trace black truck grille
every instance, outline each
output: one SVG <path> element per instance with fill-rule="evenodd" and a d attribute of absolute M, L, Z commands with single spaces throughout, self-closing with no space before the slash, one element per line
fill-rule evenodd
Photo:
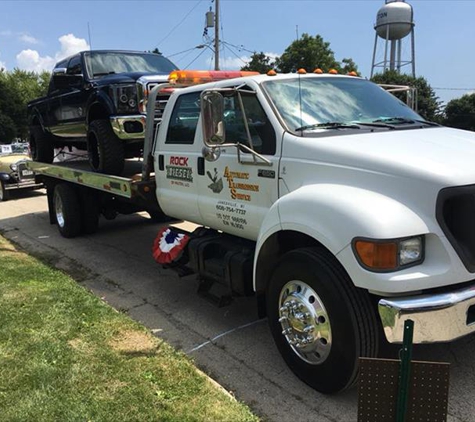
<path fill-rule="evenodd" d="M 443 231 L 465 266 L 469 272 L 475 273 L 475 185 L 457 187 L 442 189 L 438 196 L 436 208 L 436 214 L 437 220 Z"/>

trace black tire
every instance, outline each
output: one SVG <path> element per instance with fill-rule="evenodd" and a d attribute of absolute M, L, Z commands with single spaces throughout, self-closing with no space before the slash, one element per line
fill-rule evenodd
<path fill-rule="evenodd" d="M 78 236 L 81 232 L 81 214 L 80 199 L 77 191 L 73 186 L 64 183 L 56 185 L 54 192 L 53 203 L 55 217 L 58 228 L 62 236 L 68 238 L 72 238 Z"/>
<path fill-rule="evenodd" d="M 81 232 L 85 234 L 92 234 L 98 231 L 98 227 L 100 211 L 100 207 L 99 198 L 91 191 L 87 189 L 83 189 L 81 192 Z"/>
<path fill-rule="evenodd" d="M 0 203 L 9 199 L 9 191 L 6 190 L 5 182 L 2 180 L 0 180 Z"/>
<path fill-rule="evenodd" d="M 89 162 L 91 167 L 94 171 L 107 174 L 118 175 L 122 173 L 124 167 L 125 151 L 123 141 L 118 138 L 114 133 L 108 120 L 95 120 L 90 123 L 88 133 L 88 148 Z"/>
<path fill-rule="evenodd" d="M 268 320 L 274 340 L 280 352 L 290 369 L 303 381 L 321 393 L 328 394 L 337 393 L 350 387 L 357 381 L 359 357 L 375 357 L 377 353 L 379 332 L 374 308 L 366 291 L 355 288 L 347 273 L 330 253 L 321 248 L 303 248 L 286 253 L 275 269 L 268 286 L 266 299 Z"/>
<path fill-rule="evenodd" d="M 31 126 L 29 130 L 29 139 L 30 149 L 31 155 L 33 160 L 39 162 L 52 163 L 54 159 L 54 150 L 53 146 L 52 137 L 50 134 L 44 132 L 41 126 Z"/>
<path fill-rule="evenodd" d="M 152 221 L 156 223 L 162 223 L 171 221 L 172 219 L 160 211 L 149 211 L 151 210 L 147 211 Z"/>

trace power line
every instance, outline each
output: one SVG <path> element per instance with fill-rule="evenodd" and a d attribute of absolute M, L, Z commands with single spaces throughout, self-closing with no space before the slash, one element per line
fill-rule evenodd
<path fill-rule="evenodd" d="M 458 88 L 440 87 L 433 87 L 434 90 L 442 90 L 459 91 L 475 91 L 475 87 L 469 88 Z"/>
<path fill-rule="evenodd" d="M 167 35 L 158 42 L 157 47 L 173 33 L 186 19 L 203 1 L 204 0 L 199 0 L 198 3 L 193 6 L 189 11 L 182 19 L 179 23 L 174 26 L 168 33 Z"/>

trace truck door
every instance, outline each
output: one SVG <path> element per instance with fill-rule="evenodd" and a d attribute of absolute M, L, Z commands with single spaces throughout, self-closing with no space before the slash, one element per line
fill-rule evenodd
<path fill-rule="evenodd" d="M 202 159 L 202 168 L 198 177 L 199 201 L 199 209 L 205 225 L 242 237 L 256 240 L 263 220 L 270 207 L 278 198 L 278 163 L 279 157 L 275 130 L 255 93 L 241 95 L 243 105 L 241 109 L 238 93 L 225 96 L 225 110 L 224 115 L 225 125 L 226 143 L 240 142 L 249 146 L 269 160 L 271 165 L 267 164 L 258 158 L 254 162 L 254 156 L 241 148 L 239 160 L 237 147 L 229 147 L 221 148 L 221 154 L 217 160 L 212 162 Z M 249 145 L 249 140 L 244 119 L 247 120 L 253 146 Z M 202 144 L 202 134 L 200 130 L 199 136 Z"/>
<path fill-rule="evenodd" d="M 201 218 L 198 207 L 198 197 L 197 176 L 198 160 L 201 156 L 202 142 L 197 137 L 197 130 L 200 113 L 200 106 L 199 102 L 200 92 L 193 92 L 180 95 L 174 103 L 171 114 L 165 112 L 160 128 L 160 134 L 164 133 L 167 135 L 159 137 L 160 146 L 154 151 L 155 174 L 157 185 L 157 197 L 160 205 L 167 215 L 192 221 L 196 223 L 201 223 Z"/>
<path fill-rule="evenodd" d="M 63 92 L 61 96 L 60 115 L 59 135 L 63 137 L 83 137 L 86 133 L 85 119 L 86 115 L 86 105 L 89 92 L 84 87 L 83 69 L 80 55 L 76 55 L 70 59 L 67 67 L 66 76 L 70 81 L 68 85 L 64 87 Z"/>

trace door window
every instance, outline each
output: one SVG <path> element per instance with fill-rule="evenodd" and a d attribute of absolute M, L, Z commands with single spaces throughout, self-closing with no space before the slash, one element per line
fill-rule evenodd
<path fill-rule="evenodd" d="M 253 148 L 257 153 L 268 155 L 274 155 L 276 150 L 276 141 L 275 132 L 256 96 L 257 95 L 241 93 L 245 116 L 246 117 L 252 141 L 252 146 L 249 142 L 244 121 L 244 117 L 237 94 L 229 97 L 225 97 L 225 109 L 224 116 L 226 132 L 226 142 L 239 142 Z"/>
<path fill-rule="evenodd" d="M 193 144 L 200 114 L 200 91 L 182 95 L 178 99 L 173 110 L 169 125 L 165 144 L 174 144 L 189 145 Z"/>

